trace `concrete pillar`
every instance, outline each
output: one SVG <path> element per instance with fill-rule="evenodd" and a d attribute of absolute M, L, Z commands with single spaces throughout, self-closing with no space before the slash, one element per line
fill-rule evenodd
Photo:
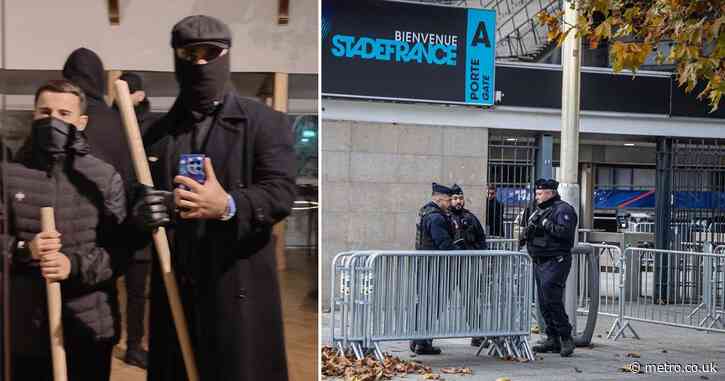
<path fill-rule="evenodd" d="M 274 73 L 274 81 L 273 108 L 278 111 L 286 113 L 288 109 L 288 73 Z M 286 270 L 285 243 L 285 237 L 286 223 L 284 219 L 273 226 L 273 235 L 275 239 L 275 254 L 277 262 L 277 267 L 278 271 L 282 271 Z"/>
<path fill-rule="evenodd" d="M 581 39 L 577 37 L 575 32 L 571 32 L 567 36 L 562 49 L 562 112 L 560 170 L 560 180 L 559 192 L 562 199 L 574 207 L 579 216 L 580 196 L 578 181 L 578 172 L 580 105 L 580 77 L 581 55 Z M 565 296 L 565 308 L 574 332 L 576 334 L 576 296 L 578 279 L 577 258 L 573 256 L 572 269 L 566 283 Z M 564 2 L 564 23 L 570 25 L 576 25 L 578 12 L 575 1 Z"/>

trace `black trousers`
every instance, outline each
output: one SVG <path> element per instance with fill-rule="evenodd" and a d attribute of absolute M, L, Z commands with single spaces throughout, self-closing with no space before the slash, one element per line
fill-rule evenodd
<path fill-rule="evenodd" d="M 142 260 L 133 260 L 130 264 L 125 277 L 127 294 L 127 349 L 139 349 L 144 333 L 144 324 L 146 297 L 146 281 L 150 268 L 150 261 Z"/>
<path fill-rule="evenodd" d="M 110 379 L 113 343 L 111 340 L 96 341 L 89 339 L 69 336 L 67 331 L 65 337 L 65 345 L 68 375 L 68 380 L 77 381 L 106 381 Z M 53 381 L 52 368 L 52 361 L 50 357 L 31 357 L 19 356 L 13 356 L 12 367 L 12 381 L 30 380 L 37 381 Z"/>
<path fill-rule="evenodd" d="M 571 255 L 563 252 L 561 256 L 549 257 L 544 258 L 538 257 L 534 257 L 534 274 L 537 286 L 537 296 L 539 301 L 541 313 L 546 323 L 546 332 L 547 336 L 552 337 L 556 336 L 563 337 L 571 336 L 572 327 L 566 314 L 563 299 L 565 284 L 571 268 Z"/>

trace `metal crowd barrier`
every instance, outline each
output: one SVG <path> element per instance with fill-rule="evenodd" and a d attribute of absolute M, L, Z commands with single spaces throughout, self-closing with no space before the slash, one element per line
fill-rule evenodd
<path fill-rule="evenodd" d="M 487 249 L 491 250 L 518 251 L 519 247 L 518 246 L 518 240 L 514 239 L 496 238 L 486 239 Z"/>
<path fill-rule="evenodd" d="M 620 248 L 613 245 L 589 243 L 580 243 L 571 253 L 579 256 L 578 269 L 577 313 L 587 315 L 587 322 L 582 332 L 575 337 L 578 345 L 589 345 L 596 323 L 597 316 L 602 315 L 616 318 L 609 330 L 608 338 L 615 339 L 624 334 L 624 325 L 621 318 L 621 302 L 623 298 L 625 287 L 624 278 L 619 275 L 625 272 Z M 590 248 L 591 252 L 575 250 L 579 247 Z"/>
<path fill-rule="evenodd" d="M 629 321 L 636 321 L 725 333 L 725 326 L 723 322 L 723 309 L 725 305 L 725 294 L 723 290 L 725 263 L 725 256 L 719 254 L 637 248 L 630 247 L 625 250 L 623 266 L 629 267 L 631 271 L 624 270 L 621 276 L 624 283 L 630 286 L 621 300 L 622 310 L 619 318 L 624 324 L 619 331 L 624 330 L 624 325 L 629 326 Z M 712 245 L 704 245 L 705 250 L 710 251 Z"/>
<path fill-rule="evenodd" d="M 655 233 L 655 222 L 630 222 L 626 230 L 627 232 L 644 233 Z"/>
<path fill-rule="evenodd" d="M 362 358 L 367 350 L 372 351 L 378 359 L 383 360 L 380 342 L 422 339 L 485 337 L 491 341 L 489 353 L 493 355 L 522 357 L 534 361 L 533 354 L 529 346 L 531 295 L 533 286 L 531 259 L 524 253 L 488 250 L 482 251 L 367 251 L 339 253 L 333 260 L 331 332 L 333 344 L 341 351 L 350 347 L 358 358 Z"/>

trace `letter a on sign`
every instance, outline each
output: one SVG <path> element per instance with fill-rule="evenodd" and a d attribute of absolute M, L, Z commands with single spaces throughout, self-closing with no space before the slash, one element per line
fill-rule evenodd
<path fill-rule="evenodd" d="M 481 21 L 478 25 L 473 37 L 472 45 L 475 46 L 479 44 L 479 43 L 483 43 L 487 49 L 491 47 L 490 41 L 486 30 L 486 26 L 485 22 Z"/>

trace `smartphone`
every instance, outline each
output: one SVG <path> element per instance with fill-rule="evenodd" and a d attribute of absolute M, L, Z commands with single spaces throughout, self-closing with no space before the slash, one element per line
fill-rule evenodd
<path fill-rule="evenodd" d="M 204 163 L 205 155 L 201 154 L 183 154 L 180 156 L 179 163 L 178 174 L 192 179 L 201 184 L 204 184 L 206 179 L 206 175 L 204 171 Z M 184 185 L 180 183 L 179 187 L 186 190 L 190 190 Z"/>

